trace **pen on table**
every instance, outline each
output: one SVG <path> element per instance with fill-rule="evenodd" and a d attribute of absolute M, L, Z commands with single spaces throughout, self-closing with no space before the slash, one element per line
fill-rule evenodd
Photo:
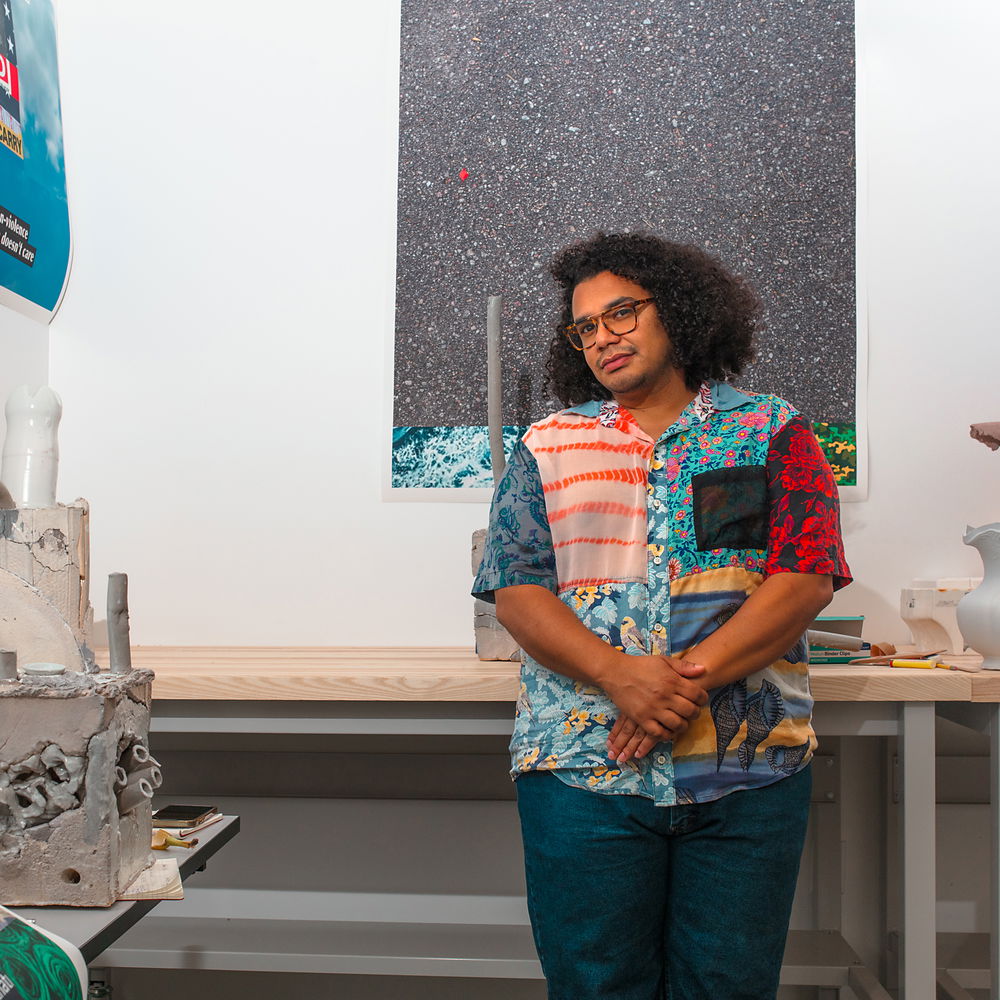
<path fill-rule="evenodd" d="M 961 668 L 940 661 L 938 657 L 932 657 L 925 659 L 917 659 L 895 658 L 890 661 L 889 666 L 894 667 L 917 668 L 933 668 L 938 667 L 943 669 L 956 670 Z"/>

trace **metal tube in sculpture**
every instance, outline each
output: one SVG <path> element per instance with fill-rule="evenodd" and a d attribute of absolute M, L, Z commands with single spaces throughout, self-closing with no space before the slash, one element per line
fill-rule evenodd
<path fill-rule="evenodd" d="M 127 573 L 113 573 L 109 575 L 107 605 L 108 637 L 110 669 L 113 674 L 127 674 L 131 669 L 127 588 Z"/>
<path fill-rule="evenodd" d="M 487 310 L 487 388 L 488 430 L 492 472 L 495 484 L 499 481 L 506 464 L 505 452 L 503 442 L 502 395 L 500 351 L 502 296 L 492 295 L 488 297 Z"/>

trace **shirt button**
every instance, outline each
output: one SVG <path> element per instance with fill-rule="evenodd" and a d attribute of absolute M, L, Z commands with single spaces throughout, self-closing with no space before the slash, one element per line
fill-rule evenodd
<path fill-rule="evenodd" d="M 666 764 L 666 759 L 665 755 L 661 754 L 656 756 L 656 760 L 657 764 L 662 765 Z"/>
<path fill-rule="evenodd" d="M 660 565 L 662 562 L 662 558 L 660 557 L 654 557 L 653 561 L 655 565 Z"/>

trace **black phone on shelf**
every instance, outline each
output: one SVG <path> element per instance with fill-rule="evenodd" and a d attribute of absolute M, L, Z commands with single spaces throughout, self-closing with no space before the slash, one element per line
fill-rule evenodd
<path fill-rule="evenodd" d="M 170 804 L 152 812 L 153 826 L 171 828 L 184 828 L 198 825 L 203 822 L 218 811 L 216 807 L 212 806 L 177 804 Z"/>

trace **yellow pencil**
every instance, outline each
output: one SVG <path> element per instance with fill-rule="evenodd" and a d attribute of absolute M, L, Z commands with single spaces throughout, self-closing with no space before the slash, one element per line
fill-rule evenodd
<path fill-rule="evenodd" d="M 959 668 L 952 665 L 940 662 L 936 657 L 926 659 L 907 659 L 899 658 L 891 660 L 890 667 L 917 668 L 932 668 L 937 667 L 945 669 L 954 670 Z"/>

